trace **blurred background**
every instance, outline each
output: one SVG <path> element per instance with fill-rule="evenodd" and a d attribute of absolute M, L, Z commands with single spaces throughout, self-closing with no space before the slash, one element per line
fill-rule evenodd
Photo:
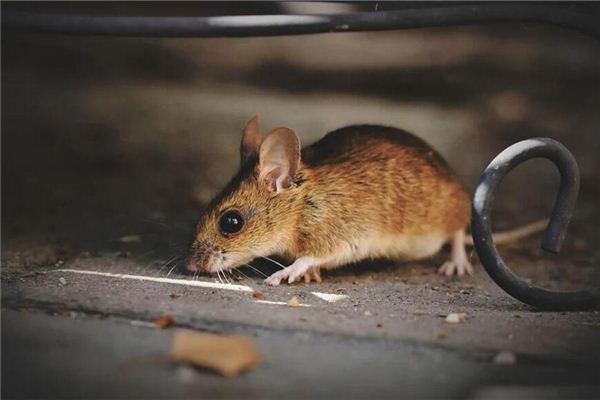
<path fill-rule="evenodd" d="M 2 240 L 5 265 L 45 263 L 45 253 L 111 252 L 120 249 L 119 237 L 134 234 L 144 236 L 139 250 L 185 248 L 201 209 L 237 169 L 241 128 L 248 117 L 259 114 L 265 130 L 283 124 L 297 131 L 305 145 L 313 142 L 332 129 L 355 123 L 385 124 L 403 128 L 427 140 L 444 155 L 465 184 L 472 190 L 487 163 L 501 150 L 520 139 L 544 135 L 561 141 L 575 154 L 582 171 L 582 190 L 573 230 L 590 239 L 596 236 L 599 211 L 595 206 L 600 195 L 598 154 L 600 117 L 600 42 L 583 34 L 549 26 L 518 23 L 500 23 L 487 25 L 383 32 L 230 39 L 161 39 L 76 36 L 2 32 Z M 395 3 L 3 3 L 3 9 L 107 15 L 199 15 L 350 12 L 407 6 Z M 509 177 L 496 204 L 496 226 L 502 228 L 544 217 L 551 211 L 558 176 L 551 165 L 543 161 L 532 161 Z M 587 257 L 597 262 L 597 252 Z"/>

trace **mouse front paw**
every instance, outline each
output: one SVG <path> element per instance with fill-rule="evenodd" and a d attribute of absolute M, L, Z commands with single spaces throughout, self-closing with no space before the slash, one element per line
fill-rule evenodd
<path fill-rule="evenodd" d="M 265 283 L 272 286 L 278 286 L 282 280 L 287 280 L 289 284 L 300 281 L 303 276 L 306 281 L 306 274 L 310 274 L 309 277 L 315 279 L 316 281 L 320 281 L 320 274 L 317 267 L 312 267 L 312 258 L 301 258 L 296 260 L 293 264 L 273 274 L 265 280 Z"/>
<path fill-rule="evenodd" d="M 264 280 L 265 283 L 271 286 L 278 286 L 281 282 L 283 280 L 287 279 L 289 276 L 289 267 L 288 267 L 284 269 L 275 273 L 274 273 Z"/>

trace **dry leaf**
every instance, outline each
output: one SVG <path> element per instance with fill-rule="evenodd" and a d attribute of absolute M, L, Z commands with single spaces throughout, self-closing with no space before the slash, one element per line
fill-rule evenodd
<path fill-rule="evenodd" d="M 173 316 L 166 314 L 165 314 L 153 320 L 154 325 L 158 328 L 160 329 L 164 329 L 175 324 L 175 320 Z"/>
<path fill-rule="evenodd" d="M 180 294 L 173 293 L 169 294 L 169 297 L 172 299 L 176 299 L 181 297 L 182 295 Z"/>
<path fill-rule="evenodd" d="M 119 241 L 123 243 L 140 243 L 142 240 L 140 235 L 126 235 L 119 238 Z"/>
<path fill-rule="evenodd" d="M 171 357 L 175 362 L 182 363 L 189 363 L 199 367 L 207 368 L 225 376 L 235 376 L 255 366 L 261 361 L 260 354 L 252 342 L 248 337 L 239 335 L 227 336 L 183 330 L 178 330 L 175 336 L 171 351 Z"/>
<path fill-rule="evenodd" d="M 259 292 L 253 292 L 252 297 L 257 300 L 265 300 L 265 297 L 263 293 Z"/>
<path fill-rule="evenodd" d="M 300 307 L 300 303 L 297 297 L 298 296 L 293 296 L 288 302 L 288 306 L 291 307 Z"/>

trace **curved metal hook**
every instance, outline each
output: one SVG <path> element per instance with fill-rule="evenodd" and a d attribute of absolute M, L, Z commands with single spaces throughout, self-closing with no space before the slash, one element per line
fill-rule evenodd
<path fill-rule="evenodd" d="M 542 242 L 542 249 L 555 253 L 559 252 L 574 209 L 579 190 L 579 170 L 575 159 L 568 149 L 558 142 L 549 138 L 533 138 L 516 143 L 504 150 L 488 165 L 481 178 L 473 198 L 472 221 L 472 234 L 475 247 L 483 266 L 494 281 L 510 295 L 527 304 L 544 309 L 584 309 L 600 304 L 600 290 L 585 290 L 570 292 L 555 292 L 537 287 L 525 281 L 513 273 L 503 261 L 494 244 L 490 227 L 491 213 L 496 191 L 502 180 L 514 167 L 531 158 L 546 158 L 553 162 L 558 168 L 561 178 L 559 191 L 550 220 Z"/>

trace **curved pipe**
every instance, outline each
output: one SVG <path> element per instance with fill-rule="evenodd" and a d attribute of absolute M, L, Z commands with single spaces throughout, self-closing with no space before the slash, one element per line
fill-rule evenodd
<path fill-rule="evenodd" d="M 560 249 L 574 209 L 579 189 L 579 170 L 575 159 L 568 149 L 558 142 L 549 138 L 533 138 L 516 143 L 502 152 L 488 165 L 481 178 L 474 194 L 472 216 L 472 234 L 476 250 L 483 266 L 494 281 L 510 295 L 527 304 L 544 309 L 552 309 L 575 310 L 593 307 L 600 303 L 600 290 L 585 290 L 570 292 L 554 292 L 534 286 L 514 274 L 503 261 L 493 242 L 491 228 L 491 215 L 496 191 L 505 176 L 516 166 L 532 158 L 545 158 L 553 162 L 560 172 L 560 186 L 551 217 L 542 242 L 542 249 L 556 254 Z"/>
<path fill-rule="evenodd" d="M 264 15 L 196 17 L 106 16 L 98 16 L 2 11 L 2 27 L 15 30 L 85 35 L 103 35 L 157 37 L 226 37 L 290 35 L 333 32 L 360 31 L 374 31 L 426 27 L 464 25 L 506 21 L 547 23 L 581 31 L 597 37 L 600 37 L 600 26 L 595 17 L 586 11 L 573 6 L 522 3 L 486 4 L 478 4 L 469 5 L 422 6 L 417 8 L 399 10 L 330 15 Z"/>

